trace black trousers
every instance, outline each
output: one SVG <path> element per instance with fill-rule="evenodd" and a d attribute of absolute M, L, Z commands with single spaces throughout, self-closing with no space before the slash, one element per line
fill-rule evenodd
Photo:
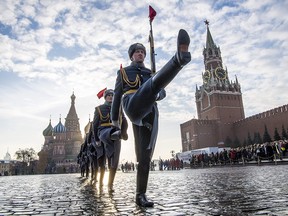
<path fill-rule="evenodd" d="M 133 129 L 135 141 L 135 151 L 138 163 L 137 175 L 136 192 L 138 194 L 146 193 L 149 174 L 150 166 L 150 160 L 152 157 L 152 149 L 150 148 L 148 149 L 150 143 L 151 135 L 151 130 L 144 126 L 140 126 L 133 124 Z M 145 122 L 147 122 L 151 124 L 153 123 L 154 114 L 150 112 L 145 118 Z"/>

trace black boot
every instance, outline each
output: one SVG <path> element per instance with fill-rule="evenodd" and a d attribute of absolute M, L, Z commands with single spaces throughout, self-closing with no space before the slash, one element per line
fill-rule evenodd
<path fill-rule="evenodd" d="M 98 168 L 98 162 L 96 157 L 94 157 L 93 160 L 92 164 L 93 168 L 93 177 L 94 185 L 97 181 L 97 177 L 98 171 L 99 166 Z"/>
<path fill-rule="evenodd" d="M 112 141 L 113 140 L 120 140 L 122 138 L 121 135 L 121 130 L 118 130 L 114 132 L 110 135 Z"/>
<path fill-rule="evenodd" d="M 96 182 L 95 171 L 92 167 L 91 174 L 91 181 L 90 179 L 91 184 L 95 183 Z"/>
<path fill-rule="evenodd" d="M 127 140 L 128 138 L 127 130 L 128 128 L 128 123 L 126 119 L 126 118 L 122 121 L 121 128 L 121 137 L 123 140 Z"/>
<path fill-rule="evenodd" d="M 136 194 L 136 204 L 143 207 L 153 207 L 154 205 L 154 203 L 150 201 L 148 201 L 146 195 L 144 194 Z"/>
<path fill-rule="evenodd" d="M 154 203 L 150 201 L 148 201 L 146 195 L 145 195 L 147 188 L 148 179 L 149 175 L 149 163 L 151 162 L 147 161 L 149 162 L 143 163 L 143 162 L 138 164 L 137 176 L 136 189 L 136 204 L 143 207 L 153 207 L 154 205 Z"/>
<path fill-rule="evenodd" d="M 128 139 L 128 135 L 127 132 L 121 131 L 123 130 L 119 130 L 117 131 L 112 134 L 111 135 L 111 140 L 119 140 L 121 139 L 126 140 Z"/>
<path fill-rule="evenodd" d="M 98 167 L 94 173 L 94 184 L 96 184 L 97 180 L 98 169 Z"/>
<path fill-rule="evenodd" d="M 115 168 L 110 168 L 109 172 L 108 187 L 108 191 L 110 192 L 114 192 L 113 185 L 114 180 L 116 173 L 117 169 Z"/>
<path fill-rule="evenodd" d="M 89 171 L 90 173 L 89 169 L 89 165 L 86 165 L 86 171 L 85 169 L 86 174 L 86 178 L 89 178 Z"/>
<path fill-rule="evenodd" d="M 103 185 L 103 181 L 105 172 L 105 167 L 101 167 L 100 170 L 99 186 L 100 189 Z"/>
<path fill-rule="evenodd" d="M 95 168 L 92 170 L 91 183 L 95 184 L 97 181 L 98 168 Z"/>
<path fill-rule="evenodd" d="M 154 89 L 159 92 L 160 90 L 165 88 L 174 78 L 183 67 L 184 65 L 188 64 L 191 60 L 191 55 L 189 51 L 188 53 L 188 47 L 190 43 L 190 39 L 188 34 L 185 30 L 181 29 L 178 34 L 177 45 L 177 51 L 170 61 L 166 63 L 163 68 L 162 68 L 153 76 L 152 80 L 152 84 Z"/>
<path fill-rule="evenodd" d="M 127 130 L 128 126 L 126 127 L 125 125 L 123 128 L 123 123 L 121 129 L 122 130 L 117 130 L 110 135 L 111 140 L 121 140 L 119 139 L 127 140 L 128 138 Z"/>
<path fill-rule="evenodd" d="M 185 30 L 181 29 L 180 29 L 178 34 L 177 43 L 177 58 L 178 62 L 181 66 L 182 67 L 191 61 L 191 55 L 188 51 L 188 49 L 190 42 L 190 38 L 188 34 Z"/>

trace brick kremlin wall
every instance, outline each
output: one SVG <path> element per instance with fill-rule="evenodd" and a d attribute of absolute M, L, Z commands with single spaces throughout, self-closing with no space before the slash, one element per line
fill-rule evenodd
<path fill-rule="evenodd" d="M 238 121 L 233 123 L 233 127 L 234 133 L 237 136 L 242 144 L 245 138 L 247 140 L 248 136 L 248 132 L 250 133 L 252 140 L 255 132 L 259 132 L 262 138 L 263 138 L 264 131 L 265 129 L 265 125 L 267 126 L 268 132 L 273 141 L 275 128 L 277 128 L 278 132 L 281 137 L 282 133 L 282 125 L 283 125 L 287 133 L 288 125 L 288 104 L 257 114 L 249 117 Z"/>

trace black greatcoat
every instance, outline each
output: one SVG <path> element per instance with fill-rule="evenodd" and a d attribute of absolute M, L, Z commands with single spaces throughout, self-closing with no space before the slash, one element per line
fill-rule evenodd
<path fill-rule="evenodd" d="M 114 131 L 115 133 L 116 128 L 112 126 L 111 120 L 110 116 L 111 104 L 110 104 L 106 102 L 105 103 L 95 108 L 93 123 L 93 128 L 95 141 L 97 142 L 101 142 L 101 145 L 99 146 L 96 145 L 97 157 L 98 159 L 104 155 L 108 157 L 109 159 L 112 155 L 114 157 L 115 165 L 118 165 L 120 152 L 121 148 L 121 144 L 120 140 L 111 140 L 110 136 Z M 122 121 L 126 121 L 126 120 L 123 114 L 122 119 Z"/>
<path fill-rule="evenodd" d="M 139 162 L 141 155 L 144 157 L 142 152 L 149 149 L 150 158 L 151 160 L 156 142 L 158 130 L 158 110 L 156 100 L 165 97 L 165 90 L 161 90 L 160 93 L 163 97 L 157 97 L 158 90 L 153 89 L 151 75 L 152 77 L 151 70 L 145 67 L 144 64 L 139 64 L 132 62 L 130 66 L 118 70 L 117 77 L 115 85 L 111 116 L 112 121 L 118 121 L 122 105 L 124 110 L 131 121 L 133 125 L 134 136 L 135 140 L 135 148 L 137 160 Z M 152 131 L 142 126 L 148 124 L 152 126 Z"/>

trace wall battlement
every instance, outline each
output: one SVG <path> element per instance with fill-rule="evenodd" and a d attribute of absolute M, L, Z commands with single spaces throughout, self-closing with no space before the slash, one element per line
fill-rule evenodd
<path fill-rule="evenodd" d="M 281 106 L 264 112 L 248 117 L 235 122 L 233 123 L 236 125 L 249 122 L 250 121 L 252 121 L 256 120 L 269 118 L 269 117 L 284 113 L 288 112 L 288 104 Z"/>

